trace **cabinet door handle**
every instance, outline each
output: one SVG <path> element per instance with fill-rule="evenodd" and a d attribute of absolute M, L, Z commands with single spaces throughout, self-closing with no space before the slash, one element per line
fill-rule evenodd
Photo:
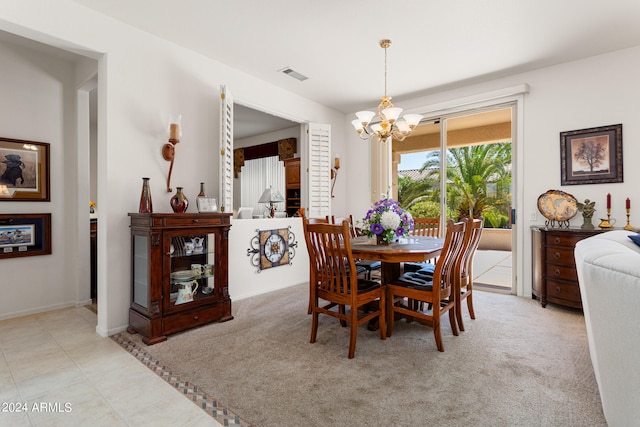
<path fill-rule="evenodd" d="M 561 257 L 561 254 L 559 252 L 555 252 L 557 253 L 554 253 L 554 257 L 557 259 Z"/>
<path fill-rule="evenodd" d="M 554 272 L 555 275 L 558 276 L 560 275 L 560 270 L 558 269 L 557 268 Z"/>

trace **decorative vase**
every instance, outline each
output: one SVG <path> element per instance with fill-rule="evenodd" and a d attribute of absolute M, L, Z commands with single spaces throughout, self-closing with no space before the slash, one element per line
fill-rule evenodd
<path fill-rule="evenodd" d="M 140 200 L 139 207 L 139 213 L 152 213 L 153 211 L 151 195 L 149 183 L 150 178 L 146 177 L 141 179 L 143 179 L 143 183 Z"/>
<path fill-rule="evenodd" d="M 198 197 L 206 197 L 206 194 L 204 188 L 204 182 L 201 182 L 200 185 L 200 191 L 197 196 Z"/>
<path fill-rule="evenodd" d="M 387 242 L 382 234 L 378 234 L 377 236 L 376 234 L 376 244 L 379 245 L 389 245 L 389 242 Z"/>
<path fill-rule="evenodd" d="M 175 195 L 170 199 L 170 203 L 174 213 L 183 213 L 187 211 L 188 206 L 189 202 L 187 198 L 182 191 L 184 187 L 177 187 L 177 191 Z"/>

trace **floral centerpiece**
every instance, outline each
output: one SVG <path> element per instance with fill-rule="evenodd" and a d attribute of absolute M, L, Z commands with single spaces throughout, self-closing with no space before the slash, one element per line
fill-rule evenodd
<path fill-rule="evenodd" d="M 410 213 L 402 209 L 396 200 L 385 198 L 375 202 L 371 209 L 367 213 L 363 221 L 363 230 L 369 237 L 376 236 L 378 242 L 389 243 L 401 236 L 407 236 L 414 227 L 414 222 Z"/>

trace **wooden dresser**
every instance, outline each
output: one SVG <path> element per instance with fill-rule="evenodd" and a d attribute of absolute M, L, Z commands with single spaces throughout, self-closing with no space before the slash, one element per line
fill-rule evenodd
<path fill-rule="evenodd" d="M 577 308 L 582 308 L 580 292 L 575 264 L 574 251 L 575 244 L 579 241 L 586 238 L 605 231 L 601 229 L 585 230 L 578 227 L 564 228 L 547 228 L 535 225 L 532 229 L 532 289 L 533 297 L 539 299 L 542 307 L 546 306 L 547 302 Z"/>

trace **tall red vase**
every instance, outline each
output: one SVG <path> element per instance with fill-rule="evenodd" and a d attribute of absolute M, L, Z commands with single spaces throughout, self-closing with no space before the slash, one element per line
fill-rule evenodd
<path fill-rule="evenodd" d="M 143 178 L 143 183 L 140 200 L 139 209 L 139 213 L 152 213 L 153 211 L 151 195 L 149 183 L 149 178 Z"/>

